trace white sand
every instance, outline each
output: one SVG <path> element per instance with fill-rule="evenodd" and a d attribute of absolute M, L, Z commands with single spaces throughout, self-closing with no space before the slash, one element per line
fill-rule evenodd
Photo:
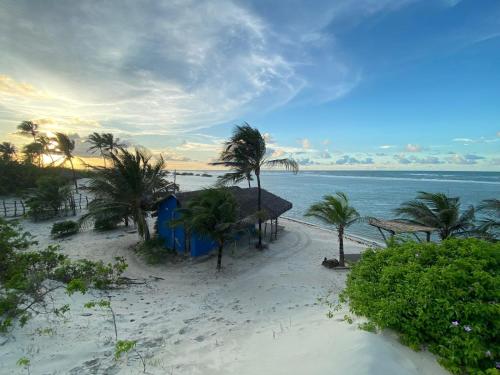
<path fill-rule="evenodd" d="M 317 299 L 331 292 L 334 299 L 344 285 L 346 271 L 331 271 L 319 265 L 324 256 L 336 256 L 337 243 L 335 233 L 283 220 L 279 223 L 285 226 L 278 239 L 263 252 L 244 246 L 227 248 L 223 259 L 224 271 L 218 275 L 215 271 L 215 258 L 152 267 L 144 264 L 131 250 L 137 239 L 137 234 L 121 229 L 105 233 L 85 232 L 60 242 L 64 253 L 74 258 L 82 257 L 110 261 L 116 256 L 125 256 L 129 265 L 126 276 L 148 281 L 146 285 L 136 285 L 110 293 L 118 321 L 119 339 L 138 339 L 138 349 L 147 359 L 148 373 L 153 374 L 382 374 L 387 375 L 446 374 L 430 353 L 417 353 L 399 344 L 393 336 L 364 332 L 342 321 L 345 312 L 340 312 L 332 320 L 325 317 L 329 307 L 318 303 Z M 113 359 L 113 329 L 108 315 L 100 311 L 83 309 L 83 302 L 97 298 L 100 294 L 68 297 L 61 292 L 57 298 L 57 303 L 71 303 L 71 311 L 66 321 L 58 320 L 48 321 L 46 316 L 39 316 L 23 328 L 16 328 L 7 341 L 0 337 L 0 374 L 27 373 L 15 364 L 22 355 L 31 359 L 31 374 L 140 374 L 143 366 L 134 354 L 118 362 Z M 35 234 L 42 245 L 52 242 L 48 237 L 50 223 L 36 224 L 24 222 L 25 228 Z M 362 245 L 347 240 L 346 253 L 361 252 Z M 55 335 L 35 333 L 36 328 L 54 328 Z"/>

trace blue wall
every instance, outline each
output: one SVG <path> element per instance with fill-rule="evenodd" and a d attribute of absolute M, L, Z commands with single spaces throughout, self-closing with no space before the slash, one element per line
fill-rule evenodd
<path fill-rule="evenodd" d="M 190 255 L 194 257 L 207 254 L 217 247 L 216 242 L 210 238 L 200 235 L 196 233 L 192 233 L 189 239 L 187 239 L 184 228 L 180 226 L 173 228 L 169 225 L 172 220 L 181 218 L 179 212 L 177 211 L 178 203 L 174 196 L 172 196 L 160 203 L 158 210 L 157 223 L 157 229 L 159 237 L 163 239 L 166 247 L 171 249 L 175 249 L 178 253 L 183 254 L 189 244 L 191 249 L 187 249 Z"/>

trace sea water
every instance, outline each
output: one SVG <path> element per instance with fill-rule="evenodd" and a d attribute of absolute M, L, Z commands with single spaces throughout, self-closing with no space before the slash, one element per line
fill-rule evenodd
<path fill-rule="evenodd" d="M 347 194 L 352 204 L 362 216 L 369 216 L 385 219 L 392 219 L 396 217 L 393 210 L 398 207 L 401 203 L 414 198 L 419 191 L 434 192 L 442 192 L 452 196 L 460 197 L 462 209 L 478 204 L 482 199 L 495 198 L 500 199 L 500 172 L 462 172 L 414 171 L 302 171 L 295 175 L 289 172 L 267 171 L 261 174 L 262 187 L 292 202 L 294 207 L 284 215 L 297 219 L 327 226 L 313 218 L 303 216 L 310 205 L 320 200 L 326 194 L 332 194 L 340 190 Z M 222 172 L 208 171 L 213 177 L 189 176 L 176 176 L 176 180 L 182 190 L 194 190 L 213 185 Z M 381 241 L 381 237 L 376 229 L 366 224 L 356 224 L 347 231 L 353 234 Z M 242 183 L 241 187 L 247 187 L 248 183 Z M 256 186 L 255 180 L 251 182 L 252 186 Z"/>

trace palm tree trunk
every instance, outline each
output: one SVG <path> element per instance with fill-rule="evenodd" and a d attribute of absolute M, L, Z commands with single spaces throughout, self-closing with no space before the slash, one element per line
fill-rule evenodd
<path fill-rule="evenodd" d="M 221 241 L 219 244 L 218 250 L 217 267 L 217 271 L 220 272 L 222 266 L 221 265 L 222 260 L 223 244 Z"/>
<path fill-rule="evenodd" d="M 78 187 L 77 183 L 76 174 L 75 172 L 73 163 L 71 158 L 69 158 L 70 163 L 72 171 L 74 184 L 75 186 L 75 192 L 78 193 Z"/>
<path fill-rule="evenodd" d="M 258 234 L 259 238 L 257 247 L 258 249 L 262 249 L 262 226 L 261 205 L 261 188 L 260 175 L 260 171 L 255 171 L 256 179 L 257 177 L 258 193 L 258 225 L 259 229 L 258 230 Z"/>
<path fill-rule="evenodd" d="M 343 226 L 339 226 L 338 230 L 339 248 L 339 264 L 342 268 L 343 267 L 345 266 L 344 247 L 343 242 L 344 232 L 344 228 Z"/>

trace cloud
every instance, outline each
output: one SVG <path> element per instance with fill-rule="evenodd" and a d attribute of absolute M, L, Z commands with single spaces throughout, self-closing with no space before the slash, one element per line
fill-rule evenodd
<path fill-rule="evenodd" d="M 41 90 L 36 89 L 35 87 L 30 84 L 16 81 L 12 78 L 4 74 L 0 74 L 0 98 L 8 96 L 17 96 L 25 98 L 30 98 L 45 99 L 49 97 L 48 95 Z"/>
<path fill-rule="evenodd" d="M 297 159 L 296 161 L 299 165 L 304 166 L 309 166 L 313 165 L 318 164 L 317 162 L 309 158 L 300 158 L 302 159 Z"/>
<path fill-rule="evenodd" d="M 329 146 L 331 144 L 331 140 L 330 139 L 326 139 L 322 141 L 322 144 L 325 146 Z"/>
<path fill-rule="evenodd" d="M 388 149 L 393 148 L 396 146 L 392 145 L 382 145 L 378 147 L 381 149 Z"/>
<path fill-rule="evenodd" d="M 433 156 L 417 157 L 414 155 L 407 156 L 403 154 L 396 154 L 398 155 L 394 155 L 394 159 L 396 159 L 400 165 L 401 164 L 407 165 L 410 164 L 442 164 L 445 162 L 443 161 L 437 157 Z"/>
<path fill-rule="evenodd" d="M 420 152 L 422 149 L 423 148 L 419 145 L 415 144 L 407 144 L 405 148 L 406 151 L 409 152 Z"/>
<path fill-rule="evenodd" d="M 481 160 L 485 159 L 485 157 L 473 154 L 459 155 L 461 154 L 455 154 L 451 156 L 446 158 L 447 162 L 453 164 L 470 165 L 477 164 L 478 161 Z"/>
<path fill-rule="evenodd" d="M 334 162 L 338 165 L 345 165 L 364 164 L 373 164 L 374 162 L 372 158 L 368 157 L 364 159 L 360 160 L 354 157 L 352 157 L 348 155 L 344 155 L 339 159 Z"/>
<path fill-rule="evenodd" d="M 496 134 L 497 137 L 500 138 L 500 132 L 499 130 Z"/>
<path fill-rule="evenodd" d="M 332 100 L 346 94 L 360 82 L 360 71 L 340 53 L 335 37 L 323 29 L 335 19 L 355 14 L 364 17 L 391 7 L 392 0 L 369 8 L 344 4 L 326 4 L 313 10 L 305 2 L 300 6 L 309 12 L 309 17 L 291 17 L 287 23 L 281 22 L 279 12 L 267 12 L 256 4 L 225 0 L 205 2 L 191 1 L 149 2 L 123 1 L 118 8 L 114 2 L 89 1 L 73 3 L 46 3 L 42 6 L 34 6 L 32 2 L 20 0 L 3 2 L 0 12 L 0 35 L 15 36 L 15 44 L 11 38 L 0 38 L 1 95 L 9 95 L 10 100 L 2 100 L 1 121 L 17 121 L 36 117 L 53 118 L 60 124 L 69 125 L 68 118 L 79 118 L 91 122 L 97 122 L 108 131 L 133 135 L 180 134 L 232 121 L 249 113 L 264 112 L 288 103 L 300 94 L 316 102 Z"/>
<path fill-rule="evenodd" d="M 308 138 L 304 138 L 300 140 L 300 142 L 302 146 L 303 149 L 307 149 L 306 150 L 311 148 L 311 144 Z"/>
<path fill-rule="evenodd" d="M 497 142 L 499 141 L 498 137 L 499 137 L 497 132 L 497 138 L 490 138 L 482 137 L 474 139 L 470 138 L 455 138 L 451 141 L 461 143 L 465 145 L 473 144 L 492 143 Z"/>

